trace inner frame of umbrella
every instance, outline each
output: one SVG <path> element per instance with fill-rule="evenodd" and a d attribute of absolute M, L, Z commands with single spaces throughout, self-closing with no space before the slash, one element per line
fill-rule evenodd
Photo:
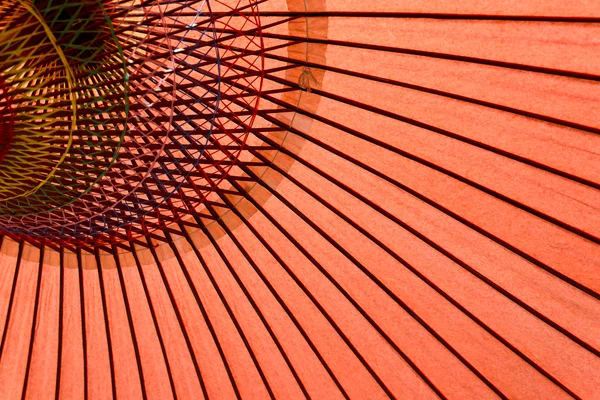
<path fill-rule="evenodd" d="M 100 246 L 104 249 L 140 238 L 189 216 L 224 179 L 239 157 L 256 114 L 262 79 L 262 53 L 259 29 L 251 29 L 257 6 L 251 2 L 240 7 L 248 13 L 241 18 L 231 19 L 240 10 L 219 3 L 195 2 L 144 3 L 88 0 L 76 3 L 66 1 L 4 2 L 2 35 L 3 83 L 3 114 L 31 119 L 3 125 L 3 174 L 0 225 L 8 236 L 31 243 L 89 249 Z M 216 20 L 212 12 L 220 12 L 223 16 Z"/>

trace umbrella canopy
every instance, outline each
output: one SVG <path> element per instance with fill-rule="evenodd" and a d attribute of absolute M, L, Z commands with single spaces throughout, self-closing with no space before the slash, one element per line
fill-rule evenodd
<path fill-rule="evenodd" d="M 167 399 L 592 398 L 600 397 L 600 104 L 600 8 L 595 0 L 568 2 L 557 0 L 436 1 L 428 0 L 183 0 L 179 1 L 97 0 L 1 0 L 0 17 L 0 397 L 42 399 Z"/>

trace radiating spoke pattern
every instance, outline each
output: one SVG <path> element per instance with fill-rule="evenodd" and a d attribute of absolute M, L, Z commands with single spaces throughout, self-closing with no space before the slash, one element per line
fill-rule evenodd
<path fill-rule="evenodd" d="M 161 1 L 10 1 L 1 2 L 0 69 L 0 182 L 0 270 L 0 393 L 6 398 L 256 399 L 595 398 L 600 396 L 600 78 L 600 8 L 593 2 L 566 2 L 558 0 L 441 1 L 257 0 Z M 36 164 L 36 150 L 19 144 L 31 134 L 43 137 L 36 146 L 57 145 L 40 168 L 14 175 L 14 160 Z M 28 3 L 37 7 L 54 36 L 32 21 Z M 81 27 L 55 27 L 78 14 Z M 24 184 L 30 173 L 37 185 Z M 9 14 L 9 4 L 22 13 Z"/>

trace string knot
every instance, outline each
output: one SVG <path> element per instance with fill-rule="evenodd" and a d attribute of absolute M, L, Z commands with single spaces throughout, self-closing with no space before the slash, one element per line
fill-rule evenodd
<path fill-rule="evenodd" d="M 310 68 L 308 67 L 303 67 L 302 72 L 299 78 L 299 82 L 298 83 L 300 87 L 310 93 L 313 87 L 320 87 L 320 84 L 314 76 Z"/>

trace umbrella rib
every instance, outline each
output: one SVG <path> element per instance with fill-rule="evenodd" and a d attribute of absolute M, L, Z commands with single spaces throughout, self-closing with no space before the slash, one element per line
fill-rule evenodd
<path fill-rule="evenodd" d="M 597 352 L 595 349 L 586 343 L 581 340 L 579 340 L 573 335 L 568 335 L 566 336 L 573 340 L 580 345 L 593 353 L 596 354 Z M 559 386 L 568 393 L 573 394 L 569 389 L 552 376 L 548 374 L 547 377 L 552 381 Z M 509 348 L 513 349 L 513 351 L 519 352 L 518 354 L 522 355 L 523 358 L 524 354 L 520 353 L 517 348 L 512 347 L 508 342 L 504 342 Z M 537 364 L 535 364 L 534 367 L 544 374 L 545 373 L 547 372 L 542 369 L 542 368 L 538 366 L 536 367 Z M 274 195 L 279 198 L 279 194 L 269 188 L 268 188 L 272 193 Z M 559 326 L 556 324 L 549 324 L 555 329 Z M 534 362 L 527 358 L 523 359 L 531 364 L 532 362 Z M 310 226 L 311 222 L 310 219 L 307 218 L 306 221 Z M 559 329 L 556 329 L 563 333 L 566 331 L 562 328 Z M 241 165 L 239 166 L 246 170 L 246 172 L 251 174 L 251 172 L 248 172 L 247 168 L 245 168 Z M 267 118 L 267 120 L 269 120 L 274 123 L 273 118 Z M 331 238 L 330 242 L 335 246 L 335 244 L 333 240 Z M 293 132 L 293 129 L 293 128 L 289 129 L 294 133 L 298 133 L 297 132 Z M 289 204 L 285 204 L 289 207 L 291 207 L 291 205 Z M 549 320 L 547 319 L 543 322 L 548 322 Z M 237 184 L 234 182 L 232 182 L 233 185 Z M 259 179 L 261 178 L 255 177 L 255 179 Z M 260 137 L 264 140 L 266 139 L 262 137 Z M 255 155 L 256 157 L 256 152 L 253 152 Z M 261 135 L 259 134 L 259 136 L 263 136 Z M 320 234 L 323 235 L 323 233 Z"/>
<path fill-rule="evenodd" d="M 379 171 L 328 145 L 311 136 L 304 133 L 272 117 L 263 115 L 262 117 L 271 122 L 286 128 L 292 133 L 324 149 L 378 177 L 386 181 L 447 215 L 491 240 L 499 244 L 507 249 L 555 276 L 574 287 L 595 298 L 600 300 L 600 294 L 571 278 L 552 268 L 539 260 L 489 232 L 474 223 L 450 210 L 426 196 Z"/>
<path fill-rule="evenodd" d="M 304 110 L 298 109 L 297 112 L 307 115 L 314 119 L 319 121 L 372 143 L 391 151 L 405 158 L 409 159 L 457 180 L 528 213 L 553 224 L 559 227 L 596 244 L 600 244 L 600 238 L 581 229 L 571 225 L 547 214 L 537 210 L 532 207 L 498 192 L 450 170 L 427 160 L 381 141 L 370 136 L 347 127 L 343 125 Z M 370 111 L 373 107 L 360 103 L 345 99 L 344 101 L 351 105 Z M 277 104 L 284 103 L 270 96 L 264 96 L 269 100 Z M 313 92 L 332 98 L 338 97 L 332 95 L 321 93 L 321 91 L 313 90 Z M 293 108 L 292 105 L 287 104 L 288 107 Z"/>
<path fill-rule="evenodd" d="M 244 224 L 245 226 L 249 228 L 252 232 L 261 242 L 265 247 L 279 263 L 289 275 L 304 292 L 308 291 L 307 287 L 306 289 L 299 279 L 284 262 L 281 258 L 268 244 L 264 238 L 260 234 L 256 229 L 237 209 L 226 197 L 221 196 L 228 206 Z M 242 194 L 246 199 L 250 200 L 261 213 L 266 216 L 264 209 L 256 204 L 254 199 L 250 199 L 250 192 L 243 192 Z M 230 238 L 236 237 L 231 230 L 225 227 L 221 220 L 221 225 L 225 228 Z M 507 398 L 489 382 L 491 388 L 502 398 Z M 266 184 L 260 180 L 256 180 L 257 183 L 261 184 L 261 186 L 266 187 Z M 481 375 L 480 378 L 484 383 L 488 384 L 487 379 Z M 267 282 L 265 278 L 261 271 L 260 275 L 263 281 Z M 277 225 L 276 226 L 280 231 L 281 229 Z M 236 238 L 235 243 L 239 243 Z M 435 392 L 439 394 L 435 388 L 434 390 Z M 424 379 L 425 383 L 429 381 Z M 409 361 L 408 364 L 412 366 L 412 365 Z M 249 258 L 249 254 L 245 257 Z M 402 356 L 402 352 L 398 353 Z M 478 373 L 474 371 L 476 375 Z M 270 218 L 267 216 L 268 220 Z M 323 363 L 325 361 L 320 361 Z M 258 268 L 258 266 L 255 267 Z M 469 367 L 469 365 L 466 366 Z"/>
<path fill-rule="evenodd" d="M 325 276 L 356 309 L 386 341 L 411 367 L 436 394 L 441 398 L 446 398 L 441 392 L 424 374 L 418 367 L 396 344 L 356 301 L 349 294 L 305 248 L 267 212 L 259 205 L 255 201 L 252 197 L 245 194 L 246 198 L 252 202 L 286 238 L 291 241 L 298 250 Z M 389 389 L 348 338 L 320 304 L 311 295 L 311 299 L 323 314 L 329 321 L 356 356 L 389 397 L 394 397 Z M 240 163 L 238 166 L 251 176 L 259 183 L 260 179 L 252 173 L 244 163 Z M 230 182 L 235 185 L 242 193 L 245 193 L 236 181 Z M 291 275 L 298 285 L 301 285 L 300 281 L 293 275 Z M 303 290 L 307 295 L 311 292 L 302 285 Z M 348 259 L 360 268 L 360 264 L 356 264 L 357 260 Z M 289 275 L 292 271 L 287 271 Z M 342 253 L 347 257 L 347 254 Z M 279 198 L 277 194 L 274 195 Z M 337 248 L 335 244 L 331 243 Z"/>
<path fill-rule="evenodd" d="M 258 305 L 236 272 L 227 256 L 217 241 L 210 233 L 207 229 L 205 233 L 213 246 L 221 258 L 247 299 L 271 337 L 273 341 L 301 390 L 306 398 L 311 399 L 304 385 L 298 375 L 296 370 L 290 360 L 273 330 L 264 316 Z M 213 206 L 207 205 L 206 207 L 220 225 L 222 223 L 221 219 L 215 211 Z M 219 196 L 223 196 L 223 194 L 218 192 Z"/>
<path fill-rule="evenodd" d="M 393 118 L 413 126 L 433 132 L 499 155 L 525 164 L 561 177 L 584 185 L 594 189 L 600 190 L 600 183 L 589 180 L 566 172 L 536 161 L 498 148 L 457 134 L 446 130 L 405 117 L 393 113 L 389 118 Z M 299 109 L 298 112 L 333 127 L 337 129 L 351 129 L 346 127 L 341 128 L 342 125 L 324 117 Z M 390 145 L 380 142 L 368 135 L 359 132 L 359 137 L 379 146 L 395 152 L 397 150 L 391 150 Z M 292 108 L 295 106 L 265 94 L 265 99 L 286 107 Z M 381 113 L 379 114 L 383 116 L 388 116 Z M 325 94 L 324 97 L 330 97 Z"/>
<path fill-rule="evenodd" d="M 595 243 L 600 245 L 600 238 L 585 231 L 535 209 L 487 187 L 412 154 L 399 149 L 359 132 L 346 127 L 333 121 L 298 108 L 297 112 L 304 114 L 338 129 L 348 132 L 353 131 L 356 136 L 440 172 L 527 212 Z M 600 189 L 600 184 L 586 180 L 530 160 L 463 137 L 454 133 L 371 106 L 313 88 L 313 93 L 338 101 L 419 127 L 427 130 L 432 131 L 515 160 L 586 185 L 596 189 Z M 265 73 L 265 78 L 293 87 L 298 85 Z M 291 110 L 294 106 L 265 94 L 264 98 L 276 104 L 283 105 Z"/>
<path fill-rule="evenodd" d="M 200 262 L 211 283 L 227 312 L 247 350 L 264 385 L 271 399 L 275 398 L 271 388 L 266 379 L 265 375 L 251 346 L 238 321 L 233 314 L 233 312 L 223 293 L 215 279 L 206 261 L 199 252 L 194 252 Z M 202 228 L 204 234 L 208 236 L 205 230 L 204 225 L 198 222 L 200 228 Z M 192 247 L 195 248 L 195 247 L 192 243 Z"/>
<path fill-rule="evenodd" d="M 341 286 L 322 266 L 316 259 L 280 225 L 274 219 L 270 214 L 261 211 L 295 246 L 348 300 L 357 310 L 371 325 L 390 345 L 411 367 L 440 398 L 446 398 L 410 359 L 406 355 L 371 318 L 351 297 Z M 292 274 L 291 270 L 286 269 L 286 271 L 311 300 L 336 331 L 362 364 L 388 396 L 394 398 L 393 394 L 352 343 L 333 319 L 295 275 Z M 207 236 L 209 234 L 203 224 L 196 218 L 198 223 Z M 248 168 L 243 162 L 238 165 L 244 170 Z M 238 182 L 232 181 L 233 184 L 240 190 Z M 251 196 L 247 196 L 248 199 L 254 204 L 254 200 Z M 223 151 L 231 158 L 231 154 L 227 150 Z M 256 205 L 262 211 L 262 208 Z"/>
<path fill-rule="evenodd" d="M 203 316 L 203 318 L 210 332 L 218 351 L 237 399 L 241 399 L 241 395 L 230 366 L 220 341 L 204 305 L 200 297 L 187 268 L 182 258 L 173 241 L 169 240 L 170 234 L 166 233 L 169 245 L 173 251 L 178 261 L 187 283 Z M 181 235 L 188 241 L 194 252 L 198 251 L 181 222 L 179 224 Z"/>
<path fill-rule="evenodd" d="M 154 328 L 161 348 L 161 351 L 165 364 L 172 394 L 174 399 L 178 399 L 171 369 L 163 337 L 158 324 L 158 320 L 150 294 L 144 273 L 136 250 L 133 244 L 130 244 L 130 250 L 135 262 L 136 267 L 145 296 L 152 319 Z"/>
<path fill-rule="evenodd" d="M 269 33 L 263 33 L 263 37 L 267 38 L 297 41 L 334 46 L 349 47 L 356 49 L 362 49 L 403 54 L 412 55 L 470 63 L 492 66 L 538 73 L 543 74 L 595 81 L 600 81 L 600 75 L 591 74 L 587 73 L 536 66 L 474 57 L 420 50 L 369 44 L 338 40 L 311 38 Z"/>
<path fill-rule="evenodd" d="M 269 213 L 251 196 L 246 195 L 246 198 L 293 244 L 336 288 L 348 301 L 384 339 L 401 357 L 440 398 L 445 399 L 445 396 L 441 392 L 416 364 L 397 345 L 369 315 L 352 297 L 306 249 Z M 389 389 L 356 348 L 351 341 L 335 323 L 333 319 L 316 300 L 311 294 L 311 298 L 318 306 L 321 312 L 329 321 L 356 356 L 381 387 L 390 397 L 394 397 Z M 287 273 L 300 285 L 300 280 L 295 275 L 291 275 L 291 270 Z M 307 294 L 311 292 L 302 284 L 303 289 Z M 267 185 L 261 183 L 262 186 L 269 189 Z M 342 252 L 343 256 L 348 256 Z M 334 245 L 339 251 L 341 250 Z M 352 259 L 349 260 L 354 263 Z"/>
<path fill-rule="evenodd" d="M 0 341 L 0 360 L 4 353 L 4 349 L 8 332 L 8 328 L 11 318 L 12 311 L 16 290 L 22 258 L 23 253 L 24 243 L 20 241 L 19 247 L 13 280 L 11 291 L 9 299 L 8 306 L 6 313 L 6 317 L 1 340 Z"/>
<path fill-rule="evenodd" d="M 562 126 L 596 134 L 600 134 L 600 129 L 540 114 L 477 99 L 431 88 L 376 76 L 321 64 L 308 62 L 304 61 L 267 53 L 264 57 L 295 64 L 298 66 L 305 66 L 350 76 L 414 90 L 453 99 L 507 112 L 518 115 Z M 283 82 L 285 79 L 278 78 L 279 82 L 291 87 L 300 88 L 295 82 Z M 325 97 L 328 93 L 316 89 L 311 89 Z"/>
<path fill-rule="evenodd" d="M 595 128 L 521 110 L 450 93 L 424 87 L 341 69 L 273 55 L 266 54 L 265 57 L 326 70 L 339 73 L 403 87 L 471 103 L 515 114 L 534 119 L 596 134 L 600 134 L 600 129 Z M 419 121 L 374 107 L 359 103 L 352 105 L 411 125 L 437 133 L 494 153 L 551 173 L 584 185 L 600 190 L 600 183 L 594 182 L 533 160 L 460 135 Z M 297 83 L 288 81 L 269 74 L 265 74 L 266 78 L 285 85 L 290 88 L 300 89 Z M 317 94 L 335 100 L 345 102 L 352 102 L 349 99 L 316 89 L 311 90 Z M 280 105 L 284 104 L 289 108 L 295 107 L 280 100 L 274 101 L 270 93 L 262 92 L 264 98 Z M 321 122 L 331 125 L 324 118 Z M 313 118 L 318 118 L 313 114 L 306 114 Z M 303 110 L 297 110 L 301 113 L 308 113 Z"/>
<path fill-rule="evenodd" d="M 578 23 L 596 23 L 600 22 L 600 18 L 596 17 L 574 17 L 556 16 L 510 15 L 470 14 L 436 13 L 383 12 L 336 11 L 273 11 L 272 11 L 263 11 L 259 14 L 263 17 L 330 18 L 378 18 L 401 19 L 428 19 L 451 20 L 470 20 L 497 21 L 536 22 L 555 22 Z M 243 11 L 240 15 L 251 15 Z M 221 13 L 213 13 L 218 16 Z"/>
<path fill-rule="evenodd" d="M 148 399 L 145 384 L 145 380 L 137 336 L 131 310 L 131 308 L 123 274 L 122 267 L 115 244 L 112 247 L 112 253 L 115 263 L 119 280 L 120 289 L 122 294 L 130 332 L 135 355 L 139 378 L 140 378 L 140 386 L 143 400 Z"/>
<path fill-rule="evenodd" d="M 389 296 L 398 304 L 402 307 L 403 302 L 364 266 L 328 235 L 305 215 L 298 210 L 286 199 L 257 177 L 255 177 L 262 186 L 268 190 L 304 221 L 361 270 Z M 481 321 L 448 295 L 445 293 L 445 298 L 458 308 L 465 314 L 527 363 L 575 399 L 579 397 L 561 382 L 518 349 L 499 334 Z M 251 200 L 254 205 L 275 225 L 275 219 L 272 217 L 268 218 L 268 213 L 259 205 L 255 201 Z M 407 307 L 406 311 L 421 324 L 425 322 L 416 317 L 417 315 L 414 311 Z M 444 345 L 445 343 L 438 334 L 424 326 L 434 337 Z M 249 169 L 244 168 L 248 174 L 254 175 Z M 492 388 L 497 394 L 501 395 L 500 390 Z M 433 290 L 441 291 L 436 285 Z M 474 372 L 469 366 L 469 364 L 464 364 L 470 369 Z M 294 242 L 291 238 L 286 235 L 290 241 Z M 483 375 L 475 373 L 482 378 Z M 247 199 L 252 199 L 247 194 Z M 484 380 L 486 384 L 491 382 Z M 407 262 L 402 264 L 408 266 Z"/>
<path fill-rule="evenodd" d="M 437 127 L 391 112 L 317 89 L 312 89 L 312 92 L 326 98 L 340 102 L 392 119 L 451 138 L 459 141 L 482 149 L 514 160 L 588 186 L 592 188 L 600 190 L 600 183 L 594 182 L 587 179 L 576 176 L 558 169 L 478 141 L 471 139 L 450 131 Z M 567 122 L 563 124 L 556 121 L 547 120 L 522 114 L 524 116 L 584 131 L 600 134 L 600 129 L 593 128 L 581 125 L 572 124 Z M 335 128 L 343 125 L 335 123 L 334 121 L 299 108 L 298 112 L 309 116 Z M 266 78 L 295 88 L 300 89 L 297 84 L 266 74 Z M 292 109 L 294 106 L 277 99 L 265 92 L 264 98 L 276 104 L 285 106 Z M 360 132 L 360 137 L 382 147 L 389 146 L 380 141 Z M 502 109 L 502 105 L 498 107 L 490 106 L 492 108 Z M 471 103 L 478 104 L 479 101 L 475 100 Z M 508 110 L 501 110 L 503 111 L 513 112 Z M 469 99 L 464 101 L 472 102 Z M 479 105 L 486 106 L 484 103 Z M 367 137 L 372 139 L 365 139 Z"/>
<path fill-rule="evenodd" d="M 278 147 L 267 137 L 260 134 L 259 138 L 266 142 L 271 144 L 280 151 L 311 170 L 370 207 L 391 221 L 400 226 L 436 250 L 491 287 L 530 313 L 593 354 L 600 357 L 600 352 L 588 343 L 584 341 L 522 301 L 463 261 L 409 225 L 322 170 L 283 147 Z M 270 163 L 269 167 L 273 169 L 317 200 L 352 226 L 405 266 L 437 291 L 435 287 L 415 268 L 407 263 L 396 253 L 346 215 L 323 199 L 317 194 L 274 163 Z M 258 152 L 252 151 L 255 157 L 263 158 Z M 443 292 L 439 292 L 445 297 L 448 296 Z"/>
<path fill-rule="evenodd" d="M 245 257 L 256 273 L 263 281 L 287 315 L 294 324 L 317 358 L 329 375 L 344 397 L 349 400 L 350 398 L 329 366 L 302 326 L 285 303 L 270 281 L 269 281 L 248 252 L 229 228 L 221 219 L 217 219 L 239 250 Z M 230 202 L 226 196 L 221 196 L 222 199 L 235 214 L 240 217 L 239 211 Z M 256 237 L 264 244 L 264 238 L 260 237 L 258 233 L 253 227 L 246 224 Z M 277 261 L 281 264 L 283 261 L 277 258 Z M 186 238 L 190 236 L 185 233 Z M 198 223 L 202 221 L 200 219 Z"/>
<path fill-rule="evenodd" d="M 89 384 L 88 383 L 88 361 L 87 352 L 88 354 L 87 338 L 86 331 L 87 333 L 85 307 L 85 298 L 83 278 L 83 268 L 82 264 L 81 251 L 80 249 L 76 249 L 77 264 L 79 284 L 79 293 L 81 320 L 81 327 L 83 360 L 83 370 L 84 380 L 83 384 L 84 390 L 84 400 L 88 399 Z"/>
<path fill-rule="evenodd" d="M 175 314 L 182 334 L 184 338 L 200 385 L 203 393 L 204 399 L 208 400 L 209 398 L 205 383 L 197 360 L 195 351 L 194 350 L 178 306 L 176 301 L 170 284 L 164 271 L 164 268 L 149 237 L 146 237 L 150 251 L 156 263 L 156 265 L 167 293 Z"/>
<path fill-rule="evenodd" d="M 61 377 L 62 369 L 63 336 L 64 298 L 64 272 L 65 268 L 64 259 L 64 247 L 61 246 L 58 251 L 59 253 L 59 299 L 58 322 L 57 369 L 55 387 L 55 400 L 59 400 L 60 396 Z"/>
<path fill-rule="evenodd" d="M 36 324 L 38 316 L 40 297 L 41 285 L 44 262 L 45 247 L 41 245 L 37 274 L 36 291 L 34 301 L 34 307 L 32 319 L 32 325 L 30 335 L 30 340 L 27 358 L 25 373 L 22 390 L 21 399 L 25 400 L 26 398 L 28 383 L 30 374 L 31 364 L 35 339 Z"/>
<path fill-rule="evenodd" d="M 112 343 L 112 336 L 110 331 L 107 307 L 106 302 L 106 296 L 104 284 L 104 279 L 100 259 L 100 254 L 98 249 L 95 249 L 94 253 L 95 259 L 99 280 L 99 286 L 102 305 L 104 323 L 107 342 L 107 347 L 109 360 L 111 379 L 111 386 L 113 399 L 117 399 L 117 394 L 115 377 L 114 354 Z"/>
<path fill-rule="evenodd" d="M 263 114 L 259 110 L 259 115 L 273 123 L 278 123 L 283 127 L 311 142 L 357 165 L 383 179 L 389 181 L 396 186 L 429 204 L 455 219 L 505 247 L 506 248 L 554 275 L 577 288 L 594 297 L 600 300 L 600 295 L 587 287 L 557 271 L 545 264 L 508 243 L 442 206 L 386 175 L 320 141 L 291 127 L 281 125 L 281 122 L 276 119 Z M 384 143 L 361 133 L 307 111 L 300 109 L 296 109 L 296 111 L 353 135 L 364 139 L 392 151 L 402 151 Z M 270 96 L 265 96 L 268 100 L 292 110 L 296 107 L 280 101 Z M 436 165 L 432 164 L 434 168 L 440 168 Z"/>

